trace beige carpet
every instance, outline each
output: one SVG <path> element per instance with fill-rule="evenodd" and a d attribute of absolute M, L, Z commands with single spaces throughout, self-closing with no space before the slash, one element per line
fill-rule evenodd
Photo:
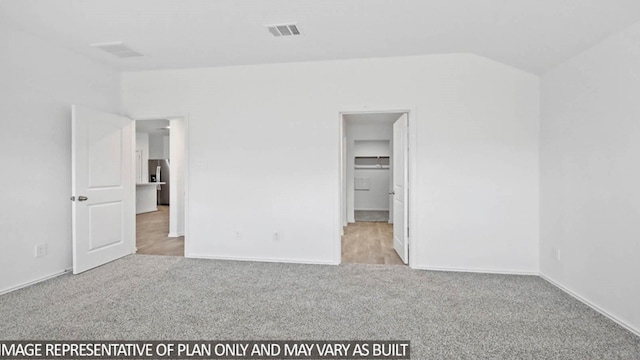
<path fill-rule="evenodd" d="M 39 339 L 130 340 L 303 340 L 411 340 L 411 359 L 640 359 L 640 339 L 537 276 L 520 276 L 419 271 L 402 266 L 358 265 L 353 264 L 333 266 L 203 260 L 158 256 L 132 255 L 79 275 L 67 275 L 0 296 L 0 340 Z"/>

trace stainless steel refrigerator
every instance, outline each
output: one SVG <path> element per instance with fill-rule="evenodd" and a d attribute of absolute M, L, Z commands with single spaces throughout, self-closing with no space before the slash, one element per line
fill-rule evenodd
<path fill-rule="evenodd" d="M 170 168 L 169 159 L 149 159 L 149 166 L 150 182 L 163 182 L 166 184 L 158 185 L 157 188 L 157 205 L 170 205 Z"/>

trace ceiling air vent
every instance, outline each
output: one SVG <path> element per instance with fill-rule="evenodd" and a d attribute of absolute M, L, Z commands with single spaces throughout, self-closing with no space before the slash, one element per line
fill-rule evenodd
<path fill-rule="evenodd" d="M 110 42 L 108 43 L 103 43 L 91 44 L 90 46 L 101 49 L 102 50 L 117 57 L 121 58 L 140 57 L 144 55 L 132 49 L 126 45 L 122 42 Z"/>
<path fill-rule="evenodd" d="M 301 35 L 301 34 L 296 24 L 291 24 L 289 25 L 275 25 L 267 26 L 268 29 L 271 34 L 276 37 Z"/>

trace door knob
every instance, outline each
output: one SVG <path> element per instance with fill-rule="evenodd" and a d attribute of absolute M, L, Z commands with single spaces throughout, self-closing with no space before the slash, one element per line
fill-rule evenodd
<path fill-rule="evenodd" d="M 88 199 L 88 197 L 84 196 L 78 196 L 78 201 L 87 201 Z"/>

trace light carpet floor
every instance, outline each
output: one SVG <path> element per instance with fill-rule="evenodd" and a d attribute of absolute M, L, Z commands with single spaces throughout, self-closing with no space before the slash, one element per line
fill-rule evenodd
<path fill-rule="evenodd" d="M 330 266 L 201 260 L 158 256 L 132 255 L 79 275 L 66 275 L 0 296 L 0 338 L 4 340 L 32 339 L 141 340 L 266 340 L 309 339 L 340 340 L 344 339 L 375 340 L 380 339 L 411 340 L 411 359 L 640 359 L 640 339 L 538 277 L 418 271 L 402 266 L 356 265 Z"/>

